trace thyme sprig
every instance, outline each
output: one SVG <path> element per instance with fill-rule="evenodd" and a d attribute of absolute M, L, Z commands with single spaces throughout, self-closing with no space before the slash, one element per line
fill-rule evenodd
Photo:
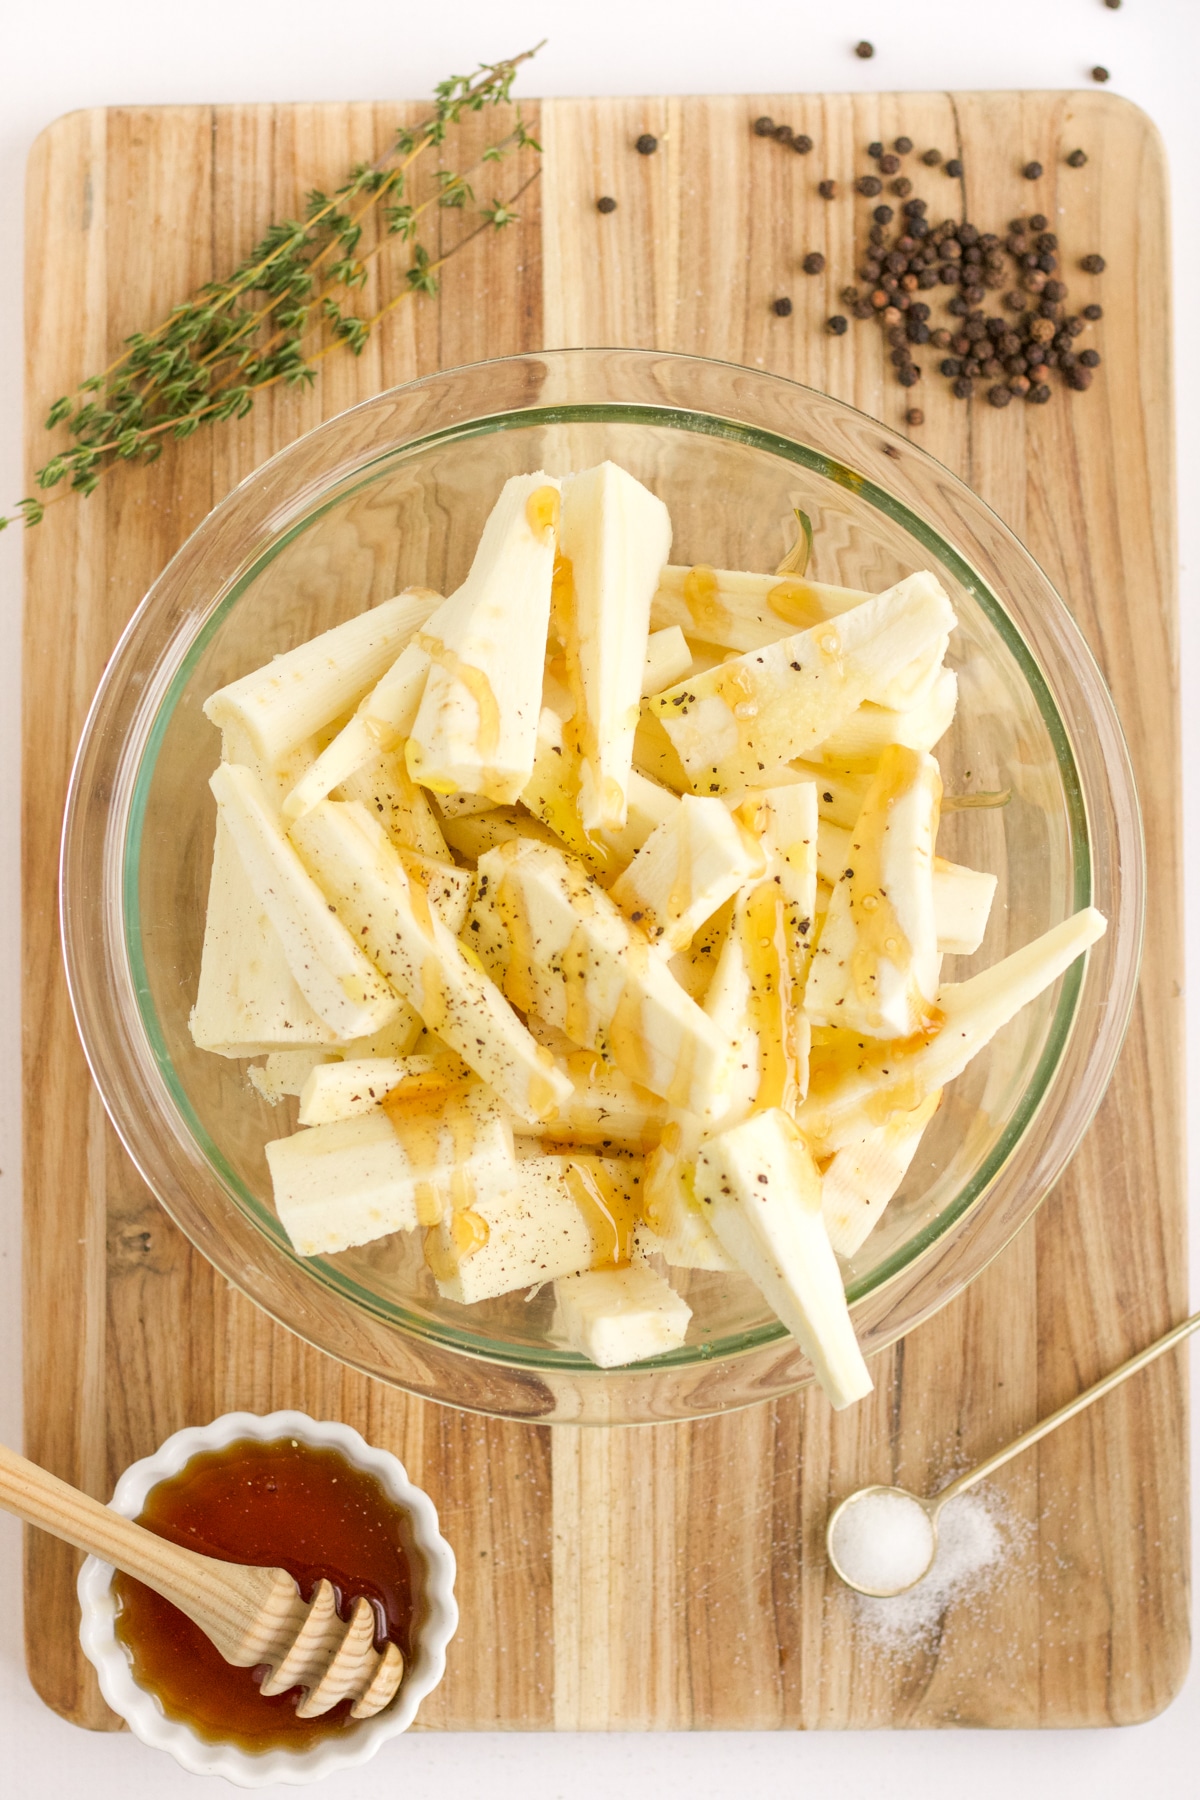
<path fill-rule="evenodd" d="M 276 385 L 310 385 L 323 358 L 339 347 L 360 355 L 380 321 L 406 300 L 437 293 L 440 268 L 482 233 L 501 229 L 520 218 L 516 206 L 537 172 L 506 197 L 479 204 L 474 191 L 485 169 L 522 149 L 541 150 L 518 113 L 515 125 L 465 170 L 437 169 L 424 197 L 417 196 L 413 166 L 469 114 L 509 102 L 517 70 L 540 46 L 437 84 L 431 115 L 417 126 L 402 128 L 375 163 L 357 165 L 335 191 L 310 191 L 301 217 L 274 223 L 240 265 L 224 280 L 206 284 L 150 331 L 133 333 L 108 367 L 53 403 L 44 422 L 48 431 L 64 426 L 71 441 L 34 473 L 39 494 L 20 499 L 0 530 L 20 517 L 28 527 L 38 523 L 53 500 L 92 493 L 107 470 L 123 462 L 153 462 L 167 438 L 186 439 L 207 423 L 247 416 L 259 394 Z M 408 261 L 394 297 L 371 313 L 355 310 L 355 297 L 366 285 L 372 263 L 393 245 L 407 246 Z M 479 222 L 437 255 L 418 236 L 427 214 L 474 211 Z M 57 487 L 61 491 L 49 501 L 40 495 Z"/>

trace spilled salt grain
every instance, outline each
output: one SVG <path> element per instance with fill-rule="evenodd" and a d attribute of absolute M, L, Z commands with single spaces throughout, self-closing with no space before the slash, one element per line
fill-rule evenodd
<path fill-rule="evenodd" d="M 938 1518 L 938 1550 L 929 1574 L 906 1592 L 893 1598 L 877 1599 L 855 1596 L 855 1621 L 859 1635 L 884 1652 L 896 1655 L 928 1646 L 933 1641 L 948 1607 L 977 1595 L 1000 1578 L 1005 1557 L 1014 1546 L 1015 1535 L 1008 1527 L 998 1503 L 984 1494 L 970 1492 L 948 1502 Z"/>
<path fill-rule="evenodd" d="M 840 1570 L 857 1586 L 891 1593 L 911 1585 L 928 1569 L 933 1549 L 933 1531 L 929 1516 L 917 1500 L 891 1490 L 866 1491 L 840 1513 L 834 1529 L 831 1547 Z"/>

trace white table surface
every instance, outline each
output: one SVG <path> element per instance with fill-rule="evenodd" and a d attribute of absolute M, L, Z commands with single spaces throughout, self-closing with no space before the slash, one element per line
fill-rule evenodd
<path fill-rule="evenodd" d="M 506 0 L 459 0 L 431 7 L 400 0 L 209 0 L 185 9 L 166 0 L 58 0 L 40 6 L 9 0 L 0 34 L 0 242 L 7 254 L 0 290 L 0 504 L 20 497 L 22 199 L 25 157 L 37 133 L 60 113 L 91 104 L 418 97 L 441 77 L 549 38 L 522 90 L 548 94 L 1082 87 L 1097 62 L 1111 69 L 1111 88 L 1145 107 L 1165 137 L 1174 183 L 1179 478 L 1183 692 L 1196 695 L 1200 659 L 1193 617 L 1200 532 L 1200 333 L 1187 322 L 1200 290 L 1200 235 L 1195 183 L 1200 166 L 1200 0 L 1126 0 L 1117 12 L 1094 0 L 858 0 L 846 7 L 813 0 Z M 386 1747 L 375 1764 L 325 1784 L 330 1800 L 353 1800 L 402 1784 L 410 1793 L 455 1796 L 486 1788 L 491 1800 L 526 1795 L 598 1800 L 616 1785 L 633 1800 L 726 1794 L 733 1786 L 835 1782 L 841 1800 L 887 1794 L 890 1800 L 940 1800 L 969 1786 L 975 1800 L 997 1800 L 1015 1784 L 1070 1800 L 1197 1792 L 1200 1779 L 1200 1668 L 1162 1718 L 1122 1732 L 817 1734 L 411 1736 Z M 0 766 L 12 772 L 0 790 L 0 1157 L 0 1441 L 20 1444 L 19 784 L 20 532 L 0 535 Z M 199 1781 L 127 1735 L 88 1734 L 59 1720 L 33 1694 L 23 1666 L 18 1527 L 0 1515 L 0 1788 L 12 1800 L 43 1793 L 135 1800 L 199 1793 Z M 1189 959 L 1200 941 L 1200 782 L 1187 776 L 1200 752 L 1200 708 L 1184 705 L 1185 816 L 1188 824 Z M 1196 1097 L 1200 1006 L 1189 1006 L 1190 1100 Z M 851 46 L 862 37 L 875 42 L 874 60 L 857 60 Z M 1200 1444 L 1200 1405 L 1193 1403 L 1193 1445 Z"/>

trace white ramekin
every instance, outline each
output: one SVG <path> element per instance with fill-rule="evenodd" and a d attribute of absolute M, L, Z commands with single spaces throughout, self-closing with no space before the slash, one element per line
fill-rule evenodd
<path fill-rule="evenodd" d="M 183 1429 L 167 1439 L 154 1455 L 129 1466 L 119 1480 L 110 1506 L 127 1517 L 136 1517 L 153 1485 L 180 1472 L 193 1456 L 247 1438 L 267 1441 L 291 1436 L 316 1447 L 337 1449 L 355 1466 L 374 1474 L 390 1498 L 408 1513 L 419 1558 L 413 1570 L 415 1599 L 419 1595 L 424 1616 L 400 1690 L 392 1704 L 343 1739 L 329 1737 L 301 1751 L 277 1749 L 256 1755 L 233 1746 L 207 1743 L 187 1726 L 166 1716 L 155 1695 L 135 1683 L 128 1655 L 115 1636 L 116 1606 L 111 1565 L 89 1555 L 80 1570 L 77 1587 L 81 1608 L 80 1641 L 95 1669 L 104 1698 L 143 1743 L 168 1751 L 188 1772 L 219 1775 L 241 1787 L 310 1783 L 338 1770 L 366 1763 L 384 1742 L 409 1728 L 421 1700 L 438 1684 L 444 1672 L 446 1648 L 458 1624 L 458 1609 L 454 1597 L 455 1557 L 439 1531 L 436 1510 L 427 1495 L 411 1483 L 397 1457 L 369 1445 L 355 1430 L 338 1422 L 316 1421 L 297 1411 L 281 1411 L 266 1415 L 229 1412 L 206 1426 Z"/>

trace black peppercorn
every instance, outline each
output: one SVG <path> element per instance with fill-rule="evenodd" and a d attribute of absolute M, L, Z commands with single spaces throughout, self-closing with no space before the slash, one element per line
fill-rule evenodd
<path fill-rule="evenodd" d="M 1067 370 L 1065 376 L 1066 384 L 1075 391 L 1083 391 L 1090 387 L 1093 377 L 1091 368 L 1078 365 Z"/>
<path fill-rule="evenodd" d="M 873 224 L 870 228 L 868 236 L 871 246 L 882 247 L 885 241 L 885 233 L 883 227 Z"/>
<path fill-rule="evenodd" d="M 599 198 L 596 203 L 597 209 L 601 214 L 609 214 L 616 210 L 617 204 L 615 198 L 606 195 Z"/>
<path fill-rule="evenodd" d="M 793 308 L 792 300 L 785 296 L 781 296 L 772 303 L 774 312 L 781 317 L 786 317 L 792 314 Z"/>
<path fill-rule="evenodd" d="M 1002 304 L 1010 310 L 1018 312 L 1023 311 L 1025 307 L 1025 296 L 1018 290 L 1012 290 L 1003 295 Z"/>
<path fill-rule="evenodd" d="M 1081 259 L 1080 267 L 1085 271 L 1092 274 L 1101 274 L 1106 267 L 1105 259 L 1100 254 L 1092 253 Z"/>
<path fill-rule="evenodd" d="M 833 315 L 827 321 L 827 329 L 830 334 L 837 336 L 843 335 L 848 330 L 848 322 L 843 315 Z"/>
<path fill-rule="evenodd" d="M 901 155 L 907 155 L 913 150 L 913 142 L 909 137 L 901 135 L 894 142 L 893 149 Z"/>
<path fill-rule="evenodd" d="M 1057 236 L 1053 232 L 1045 231 L 1039 234 L 1036 240 L 1036 248 L 1043 253 L 1051 253 L 1057 250 L 1058 246 Z"/>
<path fill-rule="evenodd" d="M 1046 383 L 1040 382 L 1031 386 L 1026 397 L 1028 402 L 1035 404 L 1045 404 L 1051 399 L 1051 389 Z"/>
<path fill-rule="evenodd" d="M 803 260 L 802 268 L 807 275 L 819 275 L 824 271 L 826 264 L 825 258 L 820 252 L 810 252 Z"/>
<path fill-rule="evenodd" d="M 974 394 L 974 381 L 970 376 L 960 375 L 954 382 L 952 391 L 959 399 L 968 399 Z"/>
<path fill-rule="evenodd" d="M 796 133 L 791 140 L 791 146 L 794 151 L 800 154 L 806 154 L 812 151 L 813 141 L 811 137 L 803 133 Z"/>
<path fill-rule="evenodd" d="M 643 133 L 636 141 L 635 148 L 641 155 L 651 155 L 658 149 L 658 138 L 649 133 Z M 792 134 L 790 128 L 786 126 L 776 127 L 776 137 L 790 139 Z"/>
<path fill-rule="evenodd" d="M 949 378 L 957 377 L 961 372 L 961 359 L 950 357 L 943 359 L 940 365 L 940 373 Z"/>
<path fill-rule="evenodd" d="M 998 408 L 1002 408 L 1008 405 L 1012 398 L 1012 393 L 1006 385 L 998 384 L 989 389 L 987 397 L 991 405 Z"/>
<path fill-rule="evenodd" d="M 867 148 L 867 154 L 873 159 L 879 159 L 884 153 L 884 144 L 880 141 L 873 141 Z"/>
<path fill-rule="evenodd" d="M 875 208 L 872 216 L 875 221 L 880 224 L 890 223 L 894 216 L 894 210 L 885 203 Z"/>
<path fill-rule="evenodd" d="M 785 123 L 775 127 L 774 136 L 779 142 L 790 142 L 794 135 L 791 127 Z M 640 151 L 644 140 L 639 138 L 637 146 Z M 657 140 L 654 140 L 654 147 L 657 147 Z"/>
<path fill-rule="evenodd" d="M 927 321 L 930 316 L 930 307 L 924 303 L 919 302 L 912 305 L 910 317 L 922 321 Z"/>
<path fill-rule="evenodd" d="M 836 196 L 837 190 L 836 181 L 829 179 L 821 181 L 818 185 L 818 192 L 821 197 L 828 200 L 833 200 Z"/>
<path fill-rule="evenodd" d="M 1067 296 L 1068 291 L 1065 283 L 1055 280 L 1047 282 L 1043 290 L 1044 299 L 1053 302 L 1062 302 Z"/>
<path fill-rule="evenodd" d="M 901 161 L 899 157 L 890 153 L 883 155 L 877 160 L 881 173 L 885 175 L 894 175 L 898 173 L 901 167 Z"/>
<path fill-rule="evenodd" d="M 1101 357 L 1094 349 L 1086 349 L 1079 354 L 1078 361 L 1083 367 L 1091 369 L 1100 365 Z"/>
<path fill-rule="evenodd" d="M 905 199 L 912 191 L 912 183 L 907 177 L 899 176 L 891 184 L 891 191 L 900 198 Z"/>
<path fill-rule="evenodd" d="M 1091 71 L 1092 79 L 1098 83 L 1105 83 L 1110 79 L 1108 69 L 1101 65 L 1096 65 Z"/>
<path fill-rule="evenodd" d="M 938 328 L 932 332 L 931 343 L 938 348 L 949 348 L 951 341 L 951 334 L 944 328 Z"/>
<path fill-rule="evenodd" d="M 1090 321 L 1096 321 L 1103 317 L 1103 313 L 1102 308 L 1099 304 L 1093 303 L 1084 307 L 1083 312 L 1083 317 Z"/>
<path fill-rule="evenodd" d="M 862 40 L 855 45 L 855 53 L 858 58 L 865 60 L 869 59 L 874 56 L 875 52 L 873 44 L 867 40 Z"/>
<path fill-rule="evenodd" d="M 774 122 L 769 116 L 763 115 L 754 120 L 753 129 L 756 135 L 765 137 L 773 135 L 775 130 Z"/>
<path fill-rule="evenodd" d="M 957 228 L 957 237 L 959 242 L 964 248 L 976 245 L 978 241 L 979 235 L 977 228 L 969 223 L 964 223 Z"/>
<path fill-rule="evenodd" d="M 962 295 L 954 295 L 948 303 L 948 312 L 960 316 L 965 316 L 969 309 L 968 303 Z"/>
<path fill-rule="evenodd" d="M 927 220 L 920 216 L 911 219 L 909 223 L 909 233 L 917 239 L 928 237 L 930 233 L 930 228 Z"/>
<path fill-rule="evenodd" d="M 911 408 L 906 411 L 905 418 L 905 422 L 910 426 L 915 427 L 924 424 L 924 414 L 922 410 L 918 408 Z"/>
<path fill-rule="evenodd" d="M 1074 168 L 1079 168 L 1085 165 L 1088 159 L 1085 152 L 1081 149 L 1076 149 L 1069 154 L 1066 159 L 1068 165 Z"/>
<path fill-rule="evenodd" d="M 875 197 L 881 193 L 883 184 L 876 176 L 863 176 L 855 184 L 858 192 L 865 197 Z"/>
<path fill-rule="evenodd" d="M 850 307 L 855 318 L 864 319 L 872 317 L 874 313 L 874 309 L 870 300 L 859 300 Z"/>
<path fill-rule="evenodd" d="M 963 174 L 963 164 L 961 160 L 956 157 L 947 161 L 945 165 L 945 170 L 948 176 L 955 178 L 961 178 Z"/>
<path fill-rule="evenodd" d="M 912 363 L 911 353 L 906 346 L 898 346 L 891 351 L 890 360 L 897 369 L 902 369 Z"/>
<path fill-rule="evenodd" d="M 902 386 L 910 387 L 916 384 L 921 378 L 921 371 L 918 365 L 908 363 L 898 371 L 898 380 Z"/>
<path fill-rule="evenodd" d="M 1022 172 L 1025 178 L 1029 180 L 1035 180 L 1040 179 L 1044 171 L 1041 163 L 1033 160 L 1025 165 Z M 1007 399 L 999 403 L 1007 405 Z"/>
<path fill-rule="evenodd" d="M 1085 328 L 1085 321 L 1080 317 L 1076 316 L 1070 318 L 1065 321 L 1064 329 L 1070 338 L 1074 338 L 1081 334 Z"/>
<path fill-rule="evenodd" d="M 1104 0 L 1105 6 L 1111 10 L 1118 10 L 1122 4 L 1122 0 Z"/>
<path fill-rule="evenodd" d="M 1058 268 L 1057 259 L 1052 255 L 1048 253 L 1042 253 L 1037 260 L 1037 266 L 1044 272 L 1051 275 Z"/>
<path fill-rule="evenodd" d="M 1039 213 L 1031 216 L 1028 221 L 1028 229 L 1035 234 L 1046 230 L 1048 222 L 1046 216 Z"/>
<path fill-rule="evenodd" d="M 859 276 L 863 281 L 873 283 L 877 281 L 882 271 L 881 264 L 872 258 L 866 260 L 859 268 Z"/>

